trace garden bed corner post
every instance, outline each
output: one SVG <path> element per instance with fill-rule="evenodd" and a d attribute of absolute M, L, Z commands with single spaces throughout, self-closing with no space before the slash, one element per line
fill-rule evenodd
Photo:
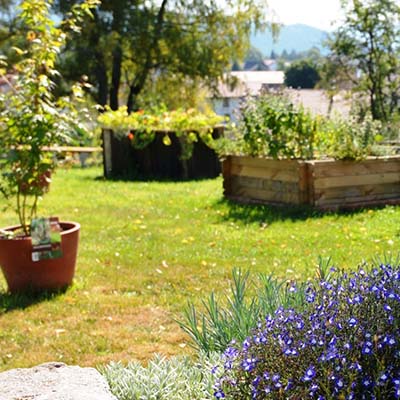
<path fill-rule="evenodd" d="M 232 195 L 231 174 L 231 168 L 232 160 L 231 156 L 228 156 L 223 160 L 222 165 L 222 174 L 224 178 L 223 181 L 223 185 L 224 197 Z"/>

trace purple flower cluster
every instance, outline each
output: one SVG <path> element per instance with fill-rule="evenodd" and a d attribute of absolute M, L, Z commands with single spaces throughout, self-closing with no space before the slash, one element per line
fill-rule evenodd
<path fill-rule="evenodd" d="M 280 308 L 274 314 L 267 317 L 240 346 L 235 343 L 224 352 L 224 370 L 219 374 L 215 387 L 215 398 L 240 399 L 362 399 L 400 399 L 400 267 L 383 265 L 368 272 L 361 268 L 352 274 L 338 273 L 330 276 L 329 280 L 311 283 L 305 289 L 306 305 L 302 311 Z"/>

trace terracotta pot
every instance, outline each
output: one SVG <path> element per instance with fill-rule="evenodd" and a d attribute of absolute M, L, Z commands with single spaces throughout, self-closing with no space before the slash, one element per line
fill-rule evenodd
<path fill-rule="evenodd" d="M 74 276 L 78 245 L 80 224 L 73 222 L 59 222 L 62 229 L 61 236 L 61 247 L 63 255 L 62 258 L 42 260 L 35 262 L 31 260 L 32 252 L 32 245 L 30 237 L 17 238 L 13 239 L 0 238 L 0 265 L 8 285 L 9 291 L 13 293 L 29 290 L 37 291 L 50 290 L 57 290 L 65 287 L 71 284 Z M 2 230 L 17 230 L 19 226 L 5 228 Z"/>

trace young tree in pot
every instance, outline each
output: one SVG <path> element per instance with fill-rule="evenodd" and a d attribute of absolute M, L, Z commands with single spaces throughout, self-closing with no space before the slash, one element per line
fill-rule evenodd
<path fill-rule="evenodd" d="M 22 48 L 14 48 L 19 59 L 13 66 L 8 68 L 4 60 L 1 73 L 9 85 L 8 90 L 0 96 L 0 191 L 17 213 L 20 226 L 5 229 L 0 237 L 0 263 L 11 291 L 17 291 L 25 289 L 27 285 L 36 286 L 32 279 L 39 274 L 39 263 L 35 263 L 35 270 L 32 274 L 27 272 L 31 257 L 30 228 L 32 219 L 36 217 L 38 201 L 48 189 L 51 173 L 56 168 L 57 158 L 49 151 L 50 147 L 69 143 L 74 137 L 77 126 L 77 111 L 69 99 L 55 97 L 56 80 L 61 79 L 56 64 L 58 56 L 66 41 L 68 30 L 77 31 L 82 20 L 99 1 L 89 0 L 73 8 L 68 18 L 58 28 L 50 16 L 51 1 L 39 0 L 25 0 L 20 4 L 19 24 L 25 39 Z M 17 267 L 6 267 L 12 251 L 4 246 L 9 245 L 15 246 L 25 243 L 26 250 L 29 254 L 23 256 L 20 262 L 17 283 L 9 283 L 9 276 Z M 50 289 L 65 286 L 63 279 L 56 277 L 53 283 L 39 282 L 37 288 Z M 74 85 L 72 91 L 76 98 L 82 97 L 83 89 L 81 85 Z M 79 231 L 79 224 L 68 223 L 61 229 Z M 59 265 L 61 260 L 44 260 L 45 264 L 53 262 Z M 62 258 L 69 257 L 66 253 Z M 18 235 L 12 233 L 18 230 Z M 66 280 L 72 281 L 72 276 Z"/>

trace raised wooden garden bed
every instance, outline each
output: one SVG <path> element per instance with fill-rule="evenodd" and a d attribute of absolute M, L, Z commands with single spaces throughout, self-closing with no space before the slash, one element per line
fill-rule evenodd
<path fill-rule="evenodd" d="M 164 144 L 162 139 L 165 133 L 161 132 L 157 132 L 153 142 L 143 149 L 137 149 L 132 146 L 128 138 L 119 138 L 110 130 L 103 130 L 103 146 L 104 176 L 107 178 L 130 178 L 171 179 L 175 180 L 186 179 L 213 178 L 217 176 L 221 173 L 221 164 L 215 151 L 208 147 L 200 140 L 194 143 L 193 153 L 190 159 L 186 160 L 181 159 L 182 148 L 178 138 L 174 133 L 168 133 L 172 143 L 168 146 Z M 214 129 L 213 136 L 216 137 L 223 134 L 223 127 Z"/>
<path fill-rule="evenodd" d="M 392 204 L 400 204 L 400 156 L 394 156 L 383 158 L 373 158 L 361 161 L 313 160 L 308 161 L 290 160 L 277 160 L 236 156 L 230 156 L 223 162 L 224 194 L 227 198 L 244 202 L 253 201 L 269 204 L 284 205 L 305 205 L 324 210 L 333 210 L 341 208 L 354 208 L 366 206 Z"/>

